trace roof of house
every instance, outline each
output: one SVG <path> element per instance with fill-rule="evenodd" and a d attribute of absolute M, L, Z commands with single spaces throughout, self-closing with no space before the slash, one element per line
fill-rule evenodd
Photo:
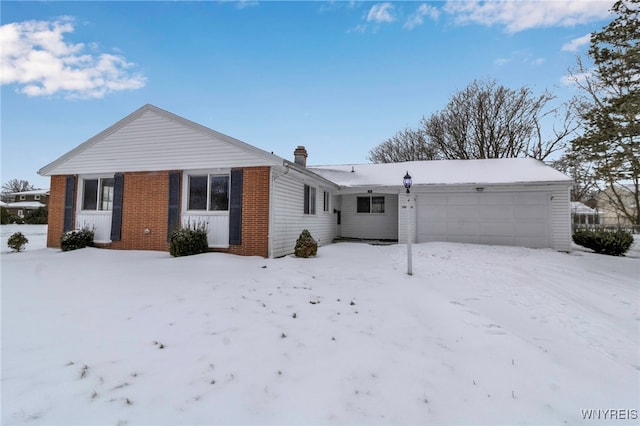
<path fill-rule="evenodd" d="M 8 206 L 8 203 L 4 202 L 5 201 L 0 201 L 0 206 L 4 207 Z"/>
<path fill-rule="evenodd" d="M 597 212 L 595 209 L 591 208 L 583 203 L 579 202 L 571 202 L 571 212 L 575 214 L 597 214 Z"/>
<path fill-rule="evenodd" d="M 308 169 L 341 186 L 349 187 L 370 186 L 402 186 L 405 173 L 410 173 L 414 185 L 467 184 L 493 184 L 571 182 L 570 178 L 540 161 L 532 158 L 506 158 L 504 159 L 419 161 L 396 163 L 313 166 Z"/>
<path fill-rule="evenodd" d="M 4 207 L 11 208 L 15 208 L 34 209 L 42 207 L 45 207 L 45 205 L 37 201 L 22 201 L 18 202 L 9 203 Z"/>
<path fill-rule="evenodd" d="M 203 135 L 211 140 L 219 141 L 261 158 L 270 163 L 277 164 L 283 164 L 285 159 L 244 142 L 167 111 L 150 104 L 146 104 L 109 127 L 40 169 L 37 173 L 43 176 L 47 176 L 55 174 L 64 174 L 71 173 L 67 170 L 59 171 L 59 168 L 66 163 L 79 157 L 84 158 L 91 149 L 144 115 L 149 112 L 157 115 L 170 122 L 178 124 L 193 131 Z M 121 171 L 134 171 L 127 169 L 121 169 Z M 175 153 L 166 155 L 175 156 Z M 104 147 L 99 150 L 104 151 Z M 102 172 L 101 169 L 96 172 Z"/>

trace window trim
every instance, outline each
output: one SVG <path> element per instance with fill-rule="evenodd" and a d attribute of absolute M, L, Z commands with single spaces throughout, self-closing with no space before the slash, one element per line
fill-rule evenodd
<path fill-rule="evenodd" d="M 220 215 L 229 215 L 230 208 L 231 186 L 231 169 L 226 168 L 222 169 L 207 169 L 187 170 L 183 172 L 182 181 L 182 203 L 182 214 L 195 215 L 207 215 L 211 216 Z M 207 196 L 206 203 L 206 209 L 202 210 L 198 209 L 189 209 L 190 187 L 190 178 L 193 176 L 207 176 L 207 185 L 206 192 Z M 223 176 L 227 178 L 227 210 L 210 210 L 211 193 L 210 188 L 211 177 L 215 177 L 216 176 Z"/>
<path fill-rule="evenodd" d="M 331 201 L 330 192 L 328 191 L 324 191 L 323 200 L 323 211 L 325 212 L 329 212 L 330 210 L 330 199 Z"/>
<path fill-rule="evenodd" d="M 386 215 L 386 197 L 383 195 L 356 195 L 356 214 L 361 215 Z M 368 207 L 369 205 L 369 210 L 365 212 L 363 211 L 359 211 L 359 199 L 369 199 Z M 374 205 L 373 200 L 375 198 L 382 199 L 382 212 L 373 212 L 373 206 Z"/>
<path fill-rule="evenodd" d="M 102 198 L 101 190 L 102 186 L 102 180 L 107 179 L 114 179 L 115 174 L 102 174 L 100 175 L 81 175 L 78 177 L 77 200 L 78 212 L 82 212 L 84 214 L 89 214 L 93 213 L 98 214 L 110 214 L 113 210 L 113 198 L 111 201 L 111 209 L 100 209 Z M 96 192 L 96 209 L 84 209 L 85 180 L 97 180 L 98 182 Z"/>
<path fill-rule="evenodd" d="M 304 184 L 303 201 L 303 211 L 304 215 L 316 215 L 317 209 L 316 210 L 317 204 L 317 188 L 307 184 Z"/>
<path fill-rule="evenodd" d="M 34 200 L 38 201 L 38 199 L 39 201 L 41 196 L 39 194 L 35 194 L 37 195 L 34 195 Z"/>

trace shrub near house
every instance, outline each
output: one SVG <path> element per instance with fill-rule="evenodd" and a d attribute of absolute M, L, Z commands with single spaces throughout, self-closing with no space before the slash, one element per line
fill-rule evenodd
<path fill-rule="evenodd" d="M 598 253 L 616 256 L 622 255 L 628 251 L 634 242 L 632 234 L 626 231 L 620 229 L 616 231 L 611 231 L 604 229 L 593 230 L 585 229 L 578 229 L 573 234 L 573 241 L 577 244 L 593 250 Z"/>

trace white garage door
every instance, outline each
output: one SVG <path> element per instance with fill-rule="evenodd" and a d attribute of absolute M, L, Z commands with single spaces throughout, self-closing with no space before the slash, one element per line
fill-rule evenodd
<path fill-rule="evenodd" d="M 441 241 L 520 246 L 536 248 L 550 247 L 550 218 L 550 192 L 513 192 L 503 193 L 476 192 L 472 193 L 448 194 L 416 194 L 417 218 L 417 242 Z"/>

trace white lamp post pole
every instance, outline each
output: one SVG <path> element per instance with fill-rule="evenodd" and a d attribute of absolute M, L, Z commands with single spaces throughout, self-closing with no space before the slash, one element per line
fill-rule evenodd
<path fill-rule="evenodd" d="M 403 183 L 406 189 L 407 199 L 407 203 L 406 207 L 407 211 L 407 219 L 406 217 L 407 225 L 407 274 L 412 276 L 412 246 L 411 223 L 411 215 L 410 211 L 411 205 L 411 201 L 410 188 L 412 183 L 412 179 L 407 170 L 405 177 L 404 175 Z"/>

